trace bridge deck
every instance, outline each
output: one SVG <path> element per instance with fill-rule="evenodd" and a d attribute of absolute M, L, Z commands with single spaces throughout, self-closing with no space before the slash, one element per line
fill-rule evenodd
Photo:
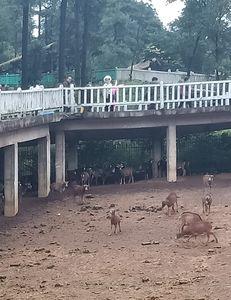
<path fill-rule="evenodd" d="M 16 118 L 22 118 L 28 115 L 39 115 L 52 114 L 55 112 L 75 113 L 80 112 L 84 109 L 90 112 L 121 111 L 131 111 L 158 110 L 163 109 L 170 110 L 178 108 L 193 108 L 227 106 L 231 105 L 231 80 L 225 81 L 191 82 L 174 84 L 165 84 L 163 83 L 151 85 L 120 85 L 108 88 L 102 87 L 74 87 L 73 85 L 69 88 L 65 88 L 61 86 L 57 88 L 47 89 L 41 88 L 22 91 L 23 90 L 0 92 L 0 116 L 2 120 Z"/>

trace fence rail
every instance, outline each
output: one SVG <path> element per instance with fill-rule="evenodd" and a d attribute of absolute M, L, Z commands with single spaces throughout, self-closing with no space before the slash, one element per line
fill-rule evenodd
<path fill-rule="evenodd" d="M 231 105 L 231 81 L 224 81 L 193 82 L 189 83 L 167 84 L 162 83 L 151 85 L 121 85 L 109 87 L 75 87 L 72 84 L 70 88 L 61 87 L 50 89 L 39 88 L 25 91 L 20 90 L 14 91 L 0 92 L 0 115 L 2 119 L 15 116 L 20 117 L 30 114 L 43 114 L 57 111 L 61 112 L 64 111 L 73 113 L 81 111 L 82 106 L 88 111 L 94 112 L 115 111 L 137 111 L 153 109 L 157 110 L 162 109 L 171 109 L 191 107 L 191 108 L 217 106 Z"/>

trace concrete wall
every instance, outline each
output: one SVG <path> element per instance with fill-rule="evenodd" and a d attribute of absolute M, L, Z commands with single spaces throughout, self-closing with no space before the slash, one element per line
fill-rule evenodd
<path fill-rule="evenodd" d="M 12 131 L 3 133 L 0 134 L 0 148 L 12 145 L 16 143 L 16 142 L 19 143 L 23 142 L 30 141 L 48 136 L 49 134 L 49 128 L 50 127 L 47 125 L 42 126 L 29 128 L 26 128 Z"/>
<path fill-rule="evenodd" d="M 183 80 L 187 74 L 186 72 L 179 72 L 181 71 L 175 72 L 165 72 L 161 71 L 143 70 L 133 70 L 133 79 L 144 81 L 152 82 L 152 78 L 154 77 L 158 78 L 158 82 L 162 81 L 165 83 L 179 83 L 179 81 Z M 116 79 L 120 81 L 130 80 L 129 79 L 130 70 L 128 69 L 127 69 L 120 68 L 116 69 Z M 205 81 L 209 80 L 208 76 L 207 76 L 203 74 L 196 74 L 192 73 L 190 77 L 190 82 L 198 82 Z"/>
<path fill-rule="evenodd" d="M 227 106 L 225 107 L 214 107 L 173 110 L 166 111 L 166 110 L 152 111 L 126 112 L 118 112 L 110 114 L 106 112 L 98 113 L 87 113 L 83 119 L 69 119 L 57 124 L 55 130 L 64 131 L 76 131 L 83 135 L 87 136 L 87 133 L 92 132 L 95 136 L 97 138 L 98 131 L 105 132 L 109 132 L 109 139 L 110 137 L 110 130 L 126 131 L 130 129 L 137 131 L 137 130 L 142 128 L 146 129 L 149 128 L 156 129 L 169 126 L 173 121 L 178 127 L 197 126 L 216 126 L 218 128 L 227 128 L 227 124 L 231 127 L 231 118 L 230 120 L 231 107 Z"/>

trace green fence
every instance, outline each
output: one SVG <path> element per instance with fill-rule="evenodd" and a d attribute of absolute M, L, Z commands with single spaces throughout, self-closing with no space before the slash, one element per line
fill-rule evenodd
<path fill-rule="evenodd" d="M 21 74 L 0 74 L 0 84 L 3 85 L 8 85 L 6 86 L 11 87 L 15 88 L 21 85 Z M 40 82 L 44 87 L 49 88 L 57 86 L 58 82 L 57 77 L 55 73 L 45 73 L 47 74 L 43 74 L 41 79 Z M 106 69 L 104 70 L 98 70 L 94 72 L 93 77 L 95 78 L 93 78 L 95 82 L 103 81 L 103 79 L 106 75 L 110 75 L 112 79 L 112 80 L 116 80 L 116 69 Z M 66 73 L 74 78 L 74 73 L 72 72 Z"/>
<path fill-rule="evenodd" d="M 99 70 L 95 71 L 94 76 L 95 81 L 103 81 L 103 79 L 106 75 L 110 75 L 112 79 L 112 80 L 116 80 L 116 69 L 106 69 L 104 70 Z"/>
<path fill-rule="evenodd" d="M 12 87 L 18 87 L 21 83 L 21 75 L 19 74 L 3 74 L 5 75 L 0 75 L 0 84 L 2 85 L 6 85 Z"/>
<path fill-rule="evenodd" d="M 43 86 L 48 88 L 56 86 L 58 82 L 55 76 L 53 75 L 55 74 L 44 74 L 42 77 L 41 82 L 40 82 Z"/>
<path fill-rule="evenodd" d="M 1 85 L 5 85 L 9 87 L 13 87 L 15 88 L 21 85 L 21 74 L 3 74 L 1 75 L 0 76 L 0 83 Z M 43 74 L 40 82 L 44 87 L 48 88 L 56 86 L 58 81 L 57 80 L 55 75 L 50 73 L 48 74 Z"/>

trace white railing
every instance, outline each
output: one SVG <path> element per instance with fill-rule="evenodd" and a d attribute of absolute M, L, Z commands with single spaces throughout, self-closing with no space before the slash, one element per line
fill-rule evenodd
<path fill-rule="evenodd" d="M 19 91 L 0 92 L 0 117 L 15 116 L 23 116 L 29 114 L 44 114 L 57 111 L 71 113 L 79 112 L 83 110 L 92 112 L 117 111 L 137 111 L 153 109 L 157 110 L 161 109 L 192 108 L 231 105 L 231 81 L 210 81 L 206 82 L 198 82 L 171 84 L 163 84 L 163 83 L 152 85 L 120 85 L 108 88 L 102 87 L 74 87 L 73 85 L 69 88 L 64 88 L 61 85 L 60 88 Z"/>
<path fill-rule="evenodd" d="M 63 87 L 51 89 L 47 89 L 39 88 L 41 89 L 24 90 L 10 91 L 0 92 L 0 117 L 6 116 L 4 117 L 10 116 L 10 117 L 14 116 L 21 117 L 28 114 L 38 114 L 48 110 L 55 111 L 55 110 L 62 111 L 63 109 Z"/>
<path fill-rule="evenodd" d="M 208 82 L 179 83 L 177 84 L 164 84 L 162 83 L 154 85 L 136 85 L 130 86 L 122 85 L 113 87 L 109 89 L 105 89 L 105 87 L 88 87 L 82 88 L 72 87 L 69 92 L 72 93 L 72 98 L 71 105 L 74 110 L 82 106 L 86 108 L 88 111 L 97 112 L 113 109 L 113 111 L 130 111 L 156 109 L 154 110 L 165 109 L 185 108 L 189 107 L 193 108 L 202 107 L 231 105 L 231 81 L 210 81 Z"/>

